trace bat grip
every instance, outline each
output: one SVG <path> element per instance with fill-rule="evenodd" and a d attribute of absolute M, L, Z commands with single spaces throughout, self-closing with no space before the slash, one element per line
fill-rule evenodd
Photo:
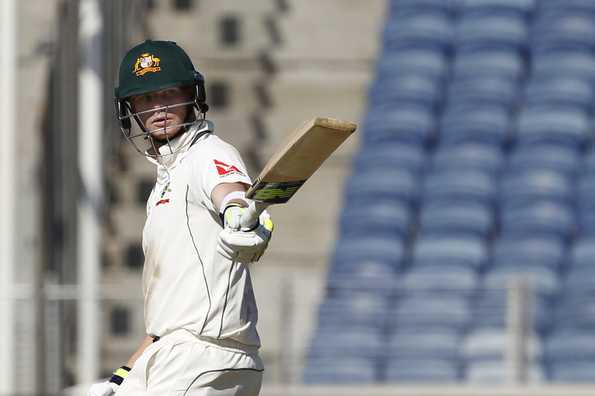
<path fill-rule="evenodd" d="M 243 214 L 240 220 L 241 228 L 243 230 L 247 230 L 254 229 L 258 223 L 258 219 L 261 213 L 268 207 L 267 203 L 259 201 L 252 201 Z"/>

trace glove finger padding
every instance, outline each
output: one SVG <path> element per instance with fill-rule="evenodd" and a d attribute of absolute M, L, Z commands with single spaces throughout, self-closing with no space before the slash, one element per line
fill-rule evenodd
<path fill-rule="evenodd" d="M 269 214 L 265 211 L 259 216 L 259 224 L 254 230 L 246 231 L 234 230 L 230 228 L 225 228 L 219 233 L 217 250 L 223 256 L 229 259 L 235 259 L 241 262 L 253 262 L 259 259 L 267 248 L 274 227 Z"/>

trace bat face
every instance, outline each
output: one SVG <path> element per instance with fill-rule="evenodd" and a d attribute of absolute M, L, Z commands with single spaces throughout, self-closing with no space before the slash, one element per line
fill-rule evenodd
<path fill-rule="evenodd" d="M 273 155 L 259 175 L 251 188 L 247 191 L 247 197 L 262 202 L 271 204 L 287 202 L 332 153 L 356 130 L 357 124 L 328 118 L 315 118 L 296 130 L 282 147 Z"/>

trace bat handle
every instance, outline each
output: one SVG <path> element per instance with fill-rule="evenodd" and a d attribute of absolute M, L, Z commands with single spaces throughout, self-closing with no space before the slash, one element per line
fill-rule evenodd
<path fill-rule="evenodd" d="M 240 221 L 241 225 L 241 229 L 244 230 L 253 229 L 257 223 L 260 215 L 269 205 L 267 203 L 259 201 L 252 201 L 243 214 Z"/>

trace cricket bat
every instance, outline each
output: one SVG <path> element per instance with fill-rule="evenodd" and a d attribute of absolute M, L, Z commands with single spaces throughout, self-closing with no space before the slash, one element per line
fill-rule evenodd
<path fill-rule="evenodd" d="M 260 213 L 270 205 L 287 203 L 299 189 L 334 151 L 356 130 L 357 124 L 330 118 L 321 118 L 317 117 L 307 122 L 302 126 L 294 131 L 269 160 L 252 185 L 246 193 L 246 197 L 254 200 L 245 213 L 241 220 L 242 228 L 248 228 L 255 224 Z"/>

